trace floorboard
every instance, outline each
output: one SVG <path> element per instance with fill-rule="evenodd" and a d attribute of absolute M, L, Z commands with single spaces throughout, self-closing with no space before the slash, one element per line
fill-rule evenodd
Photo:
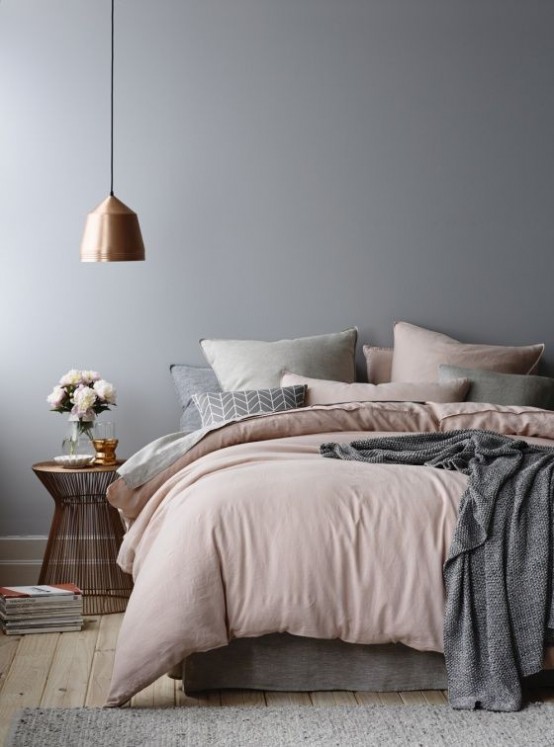
<path fill-rule="evenodd" d="M 20 708 L 38 706 L 41 700 L 60 634 L 56 633 L 46 633 L 46 634 L 22 636 L 6 676 L 0 695 L 0 744 L 4 743 L 13 714 Z M 70 633 L 65 635 L 74 635 Z"/>
<path fill-rule="evenodd" d="M 175 683 L 176 706 L 205 706 L 216 707 L 222 705 L 220 691 L 215 690 L 204 693 L 196 693 L 193 695 L 188 695 L 184 693 L 182 683 L 176 680 Z"/>
<path fill-rule="evenodd" d="M 4 684 L 6 677 L 17 651 L 21 637 L 19 636 L 14 636 L 0 635 L 0 693 Z"/>
<path fill-rule="evenodd" d="M 448 703 L 448 700 L 444 692 L 439 690 L 436 691 L 432 690 L 427 691 L 423 691 L 423 693 L 426 703 L 430 705 L 444 705 Z"/>
<path fill-rule="evenodd" d="M 131 707 L 146 707 L 150 708 L 157 707 L 161 708 L 174 707 L 176 702 L 175 687 L 175 681 L 166 675 L 164 675 L 132 698 L 130 704 Z"/>
<path fill-rule="evenodd" d="M 379 693 L 375 692 L 360 691 L 356 691 L 354 694 L 356 701 L 359 705 L 381 705 L 382 703 Z"/>
<path fill-rule="evenodd" d="M 223 690 L 220 692 L 221 698 L 221 705 L 226 706 L 255 706 L 262 707 L 266 706 L 265 696 L 263 691 L 251 690 L 238 690 Z"/>
<path fill-rule="evenodd" d="M 115 646 L 122 618 L 122 614 L 99 616 L 100 624 L 92 664 L 85 701 L 85 705 L 89 707 L 102 707 L 106 701 L 113 669 Z"/>
<path fill-rule="evenodd" d="M 403 705 L 403 701 L 398 692 L 385 692 L 379 694 L 382 704 L 387 705 L 399 705 L 397 706 Z"/>
<path fill-rule="evenodd" d="M 100 623 L 98 618 L 88 622 L 81 632 L 60 634 L 54 654 L 40 703 L 40 707 L 82 707 L 85 703 L 93 659 L 99 631 Z"/>
<path fill-rule="evenodd" d="M 309 706 L 313 704 L 309 693 L 304 692 L 265 691 L 265 700 L 267 705 L 271 706 L 305 705 Z"/>
<path fill-rule="evenodd" d="M 356 705 L 358 704 L 353 692 L 345 691 L 318 691 L 310 693 L 311 700 L 314 706 L 326 706 L 349 705 Z"/>
<path fill-rule="evenodd" d="M 427 703 L 424 695 L 422 691 L 403 691 L 399 693 L 399 694 L 403 704 L 408 705 L 426 705 Z"/>

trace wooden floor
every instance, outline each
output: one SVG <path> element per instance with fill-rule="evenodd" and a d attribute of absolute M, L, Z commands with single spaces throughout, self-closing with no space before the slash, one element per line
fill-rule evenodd
<path fill-rule="evenodd" d="M 0 744 L 3 744 L 13 713 L 23 707 L 96 707 L 104 705 L 111 676 L 116 639 L 123 614 L 89 617 L 82 632 L 17 636 L 0 635 Z M 417 704 L 447 704 L 446 694 L 441 691 L 424 691 L 393 693 L 349 692 L 340 691 L 334 692 L 291 693 L 260 691 L 215 691 L 198 698 L 187 697 L 183 692 L 180 682 L 164 676 L 132 698 L 129 707 L 221 706 L 312 705 Z M 533 691 L 533 699 L 554 701 L 554 690 Z"/>

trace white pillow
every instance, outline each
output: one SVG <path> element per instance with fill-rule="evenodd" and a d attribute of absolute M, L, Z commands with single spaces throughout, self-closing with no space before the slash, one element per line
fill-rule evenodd
<path fill-rule="evenodd" d="M 281 374 L 286 370 L 293 370 L 306 376 L 350 382 L 355 381 L 355 352 L 357 337 L 357 329 L 353 328 L 339 333 L 271 342 L 247 340 L 234 340 L 202 339 L 200 343 L 206 358 L 212 367 L 223 390 L 230 391 L 279 387 Z"/>

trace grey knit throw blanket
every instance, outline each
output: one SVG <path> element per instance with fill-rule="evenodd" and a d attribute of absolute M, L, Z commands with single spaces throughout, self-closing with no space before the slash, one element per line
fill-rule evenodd
<path fill-rule="evenodd" d="M 323 456 L 374 463 L 421 465 L 458 471 L 469 476 L 467 488 L 461 498 L 457 523 L 444 569 L 446 600 L 444 628 L 444 648 L 451 706 L 460 709 L 480 708 L 497 711 L 517 711 L 522 704 L 521 678 L 542 670 L 544 646 L 554 627 L 552 584 L 553 576 L 553 497 L 554 449 L 535 446 L 490 432 L 468 430 L 360 440 L 347 444 L 327 443 L 319 447 Z M 406 497 L 417 501 L 417 496 Z"/>

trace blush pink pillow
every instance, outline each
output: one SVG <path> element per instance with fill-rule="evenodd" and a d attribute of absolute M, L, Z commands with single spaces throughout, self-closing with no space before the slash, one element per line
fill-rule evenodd
<path fill-rule="evenodd" d="M 439 375 L 439 365 L 444 364 L 494 371 L 502 373 L 529 374 L 534 372 L 544 351 L 544 344 L 515 347 L 462 343 L 444 334 L 425 329 L 405 322 L 397 322 L 394 328 L 394 348 L 391 377 L 392 382 L 438 381 Z"/>
<path fill-rule="evenodd" d="M 379 384 L 391 382 L 391 377 L 393 354 L 393 348 L 383 347 L 375 347 L 364 344 L 363 351 L 366 362 L 368 383 Z"/>
<path fill-rule="evenodd" d="M 436 404 L 431 407 L 439 423 L 439 432 L 446 432 L 454 430 L 477 429 L 487 430 L 506 435 L 512 435 L 550 439 L 554 439 L 554 411 L 548 411 L 532 407 L 510 406 L 471 402 L 462 403 Z"/>
<path fill-rule="evenodd" d="M 469 388 L 469 381 L 465 379 L 453 379 L 447 382 L 439 383 L 386 383 L 382 384 L 348 383 L 310 378 L 285 371 L 281 378 L 281 386 L 308 385 L 304 405 L 323 405 L 349 402 L 372 401 L 438 402 L 442 403 L 463 401 Z"/>

